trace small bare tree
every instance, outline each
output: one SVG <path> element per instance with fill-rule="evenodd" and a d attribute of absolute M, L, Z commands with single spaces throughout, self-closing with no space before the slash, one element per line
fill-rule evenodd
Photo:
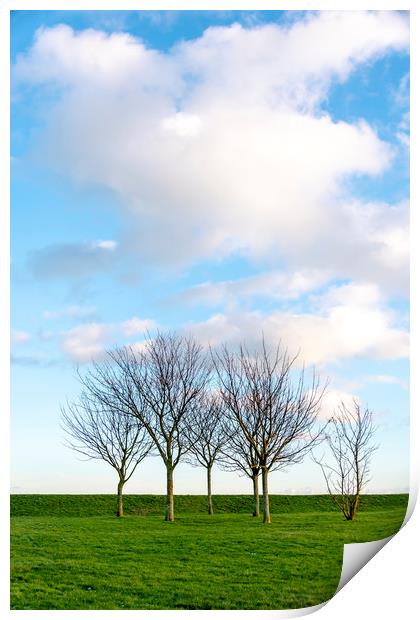
<path fill-rule="evenodd" d="M 87 377 L 82 377 L 79 372 L 79 378 L 83 388 L 78 401 L 68 403 L 62 410 L 62 424 L 67 436 L 66 445 L 76 451 L 91 459 L 100 459 L 111 465 L 116 471 L 118 475 L 117 498 L 117 517 L 123 517 L 123 488 L 126 482 L 130 479 L 139 463 L 151 452 L 152 444 L 146 431 L 139 421 L 128 415 L 123 403 L 117 400 L 111 400 L 100 395 L 100 386 L 92 373 Z"/>
<path fill-rule="evenodd" d="M 370 467 L 372 454 L 379 447 L 373 444 L 375 429 L 373 425 L 372 412 L 366 407 L 363 411 L 355 398 L 351 406 L 346 405 L 342 402 L 329 423 L 330 429 L 326 436 L 326 440 L 331 456 L 331 464 L 324 463 L 324 456 L 320 459 L 313 457 L 320 466 L 330 495 L 334 502 L 342 512 L 346 520 L 354 520 L 359 506 L 361 493 L 370 479 Z"/>
<path fill-rule="evenodd" d="M 201 400 L 209 377 L 210 367 L 200 345 L 188 336 L 157 333 L 155 337 L 148 337 L 141 352 L 128 348 L 116 350 L 110 354 L 113 363 L 118 369 L 124 380 L 118 386 L 112 385 L 112 389 L 117 389 L 118 397 L 124 399 L 128 410 L 146 429 L 158 453 L 165 464 L 167 475 L 167 501 L 165 521 L 174 521 L 174 505 L 173 476 L 175 468 L 187 451 L 188 447 L 187 418 Z M 109 382 L 109 376 L 103 379 Z"/>
<path fill-rule="evenodd" d="M 291 357 L 286 350 L 281 351 L 280 344 L 270 355 L 263 338 L 261 348 L 251 354 L 243 344 L 236 353 L 232 353 L 224 346 L 220 352 L 213 355 L 221 393 L 231 425 L 244 444 L 255 453 L 262 476 L 264 509 L 263 518 L 264 523 L 270 523 L 269 495 L 268 490 L 268 475 L 270 471 L 284 469 L 293 464 L 301 462 L 303 458 L 322 437 L 322 431 L 316 428 L 318 415 L 324 390 L 314 371 L 308 385 L 304 369 L 298 371 L 293 369 L 297 356 Z"/>
<path fill-rule="evenodd" d="M 208 514 L 213 515 L 212 484 L 211 474 L 213 466 L 220 455 L 223 448 L 226 442 L 226 437 L 222 423 L 223 411 L 223 404 L 219 395 L 214 393 L 206 393 L 203 398 L 192 411 L 187 423 L 187 428 L 189 447 L 186 460 L 193 465 L 200 465 L 206 468 L 207 472 L 207 482 Z"/>

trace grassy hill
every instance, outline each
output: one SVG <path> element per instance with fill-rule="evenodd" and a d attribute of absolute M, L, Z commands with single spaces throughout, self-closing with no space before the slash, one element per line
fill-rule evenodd
<path fill-rule="evenodd" d="M 116 497 L 112 495 L 11 495 L 11 516 L 105 516 L 113 513 L 116 507 Z M 336 508 L 328 495 L 270 495 L 270 506 L 272 514 L 279 513 L 336 512 Z M 159 515 L 165 512 L 165 497 L 160 495 L 125 495 L 124 500 L 124 510 L 127 515 Z M 394 495 L 364 495 L 361 500 L 360 511 L 377 511 L 393 509 L 405 509 L 408 501 L 408 494 L 396 494 Z M 222 514 L 230 513 L 245 514 L 252 512 L 253 497 L 245 495 L 215 495 L 213 499 L 215 512 Z M 177 495 L 175 499 L 175 513 L 207 513 L 207 496 L 195 495 Z"/>

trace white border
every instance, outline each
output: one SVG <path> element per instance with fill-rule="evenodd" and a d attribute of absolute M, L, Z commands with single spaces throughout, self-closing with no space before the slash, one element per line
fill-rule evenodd
<path fill-rule="evenodd" d="M 0 513 L 0 524 L 2 539 L 0 598 L 0 609 L 4 618 L 44 618 L 51 615 L 64 615 L 68 619 L 84 614 L 91 618 L 113 617 L 122 614 L 129 614 L 138 618 L 153 616 L 158 619 L 181 613 L 185 618 L 209 618 L 214 616 L 236 618 L 247 616 L 254 618 L 263 616 L 294 617 L 300 612 L 252 611 L 189 612 L 165 611 L 129 611 L 123 612 L 101 611 L 9 611 L 9 512 L 8 508 L 9 486 L 9 422 L 7 414 L 10 410 L 9 387 L 10 381 L 9 354 L 9 213 L 6 207 L 9 203 L 9 67 L 10 59 L 9 14 L 11 10 L 210 10 L 411 10 L 412 99 L 415 103 L 411 109 L 419 108 L 417 90 L 419 33 L 418 10 L 414 2 L 371 1 L 368 6 L 360 0 L 350 2 L 297 2 L 244 0 L 216 2 L 168 0 L 164 1 L 66 0 L 56 1 L 3 0 L 0 5 L 0 73 L 2 77 L 0 106 L 1 166 L 0 187 L 3 209 L 0 246 L 2 302 L 0 306 L 1 318 L 0 341 L 2 353 L 0 435 L 2 443 L 1 489 L 5 504 Z M 419 434 L 418 359 L 418 320 L 420 309 L 418 298 L 418 286 L 413 286 L 420 278 L 418 263 L 419 216 L 413 207 L 411 216 L 412 256 L 412 339 L 413 345 L 411 372 L 412 379 L 410 481 L 410 507 L 405 526 L 378 555 L 373 558 L 330 602 L 316 613 L 319 620 L 354 619 L 355 613 L 359 618 L 380 617 L 385 620 L 397 617 L 404 619 L 414 618 L 417 610 L 417 582 L 420 521 L 419 510 L 409 519 L 409 514 L 413 511 L 418 489 L 419 457 Z M 411 171 L 411 197 L 413 205 L 420 205 L 418 186 L 415 171 L 420 169 L 416 145 L 418 136 L 417 119 L 414 113 L 412 119 L 413 145 Z"/>

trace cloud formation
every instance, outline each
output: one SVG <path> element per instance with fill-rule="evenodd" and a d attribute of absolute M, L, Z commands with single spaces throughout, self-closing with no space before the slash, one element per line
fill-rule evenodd
<path fill-rule="evenodd" d="M 331 269 L 337 277 L 372 279 L 399 293 L 407 265 L 404 249 L 406 234 L 406 205 L 362 204 L 348 195 L 346 181 L 353 175 L 382 175 L 392 161 L 393 151 L 364 120 L 349 122 L 334 120 L 321 108 L 332 84 L 344 81 L 362 64 L 408 47 L 409 29 L 407 16 L 398 12 L 323 12 L 289 25 L 268 24 L 247 28 L 238 25 L 208 28 L 199 39 L 179 43 L 166 54 L 146 47 L 140 40 L 123 33 L 107 34 L 90 29 L 79 33 L 66 26 L 39 30 L 31 50 L 16 61 L 13 73 L 15 86 L 56 87 L 57 96 L 48 111 L 48 123 L 37 152 L 49 165 L 81 182 L 103 184 L 118 194 L 124 207 L 125 243 L 148 260 L 163 263 L 187 263 L 239 254 L 257 261 L 277 257 L 298 271 L 309 268 Z M 34 269 L 42 274 L 50 273 L 41 257 Z"/>
<path fill-rule="evenodd" d="M 107 271 L 115 261 L 113 254 L 117 246 L 116 241 L 90 241 L 92 242 L 54 244 L 32 252 L 28 255 L 28 267 L 34 277 L 43 280 L 49 280 L 65 278 L 74 279 L 80 279 L 97 272 Z"/>
<path fill-rule="evenodd" d="M 345 358 L 388 359 L 404 358 L 408 356 L 409 339 L 407 331 L 399 325 L 394 314 L 384 306 L 377 288 L 372 285 L 363 285 L 349 284 L 332 290 L 317 299 L 313 312 L 295 313 L 291 311 L 280 311 L 264 312 L 258 311 L 222 313 L 216 314 L 205 321 L 188 325 L 187 329 L 197 337 L 202 343 L 217 346 L 224 342 L 236 344 L 245 341 L 253 346 L 258 344 L 263 334 L 267 341 L 274 344 L 280 341 L 293 353 L 299 351 L 301 361 L 310 364 L 314 363 L 318 364 L 333 363 Z"/>
<path fill-rule="evenodd" d="M 102 323 L 94 322 L 77 326 L 65 332 L 62 338 L 62 347 L 65 354 L 71 361 L 83 363 L 102 359 L 107 349 L 120 345 L 127 344 L 127 339 L 140 334 L 142 335 L 149 330 L 153 329 L 156 325 L 154 321 L 149 319 L 140 319 L 136 316 L 128 320 L 117 323 Z"/>
<path fill-rule="evenodd" d="M 332 389 L 327 389 L 323 397 L 321 406 L 320 417 L 328 421 L 334 414 L 338 415 L 340 405 L 344 404 L 345 408 L 352 409 L 355 400 L 360 404 L 360 400 L 353 393 L 334 388 Z"/>
<path fill-rule="evenodd" d="M 12 329 L 11 332 L 11 343 L 14 344 L 20 344 L 28 342 L 31 338 L 31 336 L 28 332 L 21 330 Z"/>
<path fill-rule="evenodd" d="M 82 319 L 86 320 L 91 319 L 96 315 L 96 308 L 93 306 L 84 306 L 73 304 L 74 305 L 67 306 L 58 310 L 51 311 L 49 310 L 44 311 L 43 316 L 44 318 L 49 320 L 52 319 L 67 318 L 74 319 Z"/>
<path fill-rule="evenodd" d="M 58 359 L 54 359 L 40 355 L 33 356 L 29 355 L 19 355 L 11 354 L 11 364 L 16 366 L 29 367 L 33 367 L 46 368 L 58 365 L 63 362 Z"/>
<path fill-rule="evenodd" d="M 409 389 L 409 382 L 396 376 L 392 375 L 382 375 L 369 375 L 364 378 L 364 382 L 369 383 L 375 383 L 393 385 L 399 385 L 402 389 L 407 390 Z"/>
<path fill-rule="evenodd" d="M 210 306 L 225 305 L 235 305 L 242 300 L 260 298 L 269 298 L 277 300 L 294 300 L 305 294 L 318 288 L 330 280 L 331 274 L 320 270 L 313 269 L 291 272 L 276 270 L 234 280 L 214 281 L 207 281 L 194 286 L 184 291 L 177 296 L 178 299 Z"/>

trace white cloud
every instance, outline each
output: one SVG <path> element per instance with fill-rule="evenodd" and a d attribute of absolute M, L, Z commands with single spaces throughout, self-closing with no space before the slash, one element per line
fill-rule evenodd
<path fill-rule="evenodd" d="M 108 35 L 92 30 L 75 32 L 66 26 L 40 30 L 31 51 L 17 60 L 13 73 L 16 84 L 57 85 L 60 95 L 48 113 L 47 129 L 36 151 L 52 166 L 80 181 L 103 184 L 119 194 L 126 209 L 126 241 L 147 259 L 171 263 L 223 257 L 236 252 L 254 259 L 281 258 L 298 271 L 310 268 L 329 269 L 344 277 L 360 277 L 399 287 L 406 269 L 405 228 L 400 222 L 401 211 L 388 205 L 354 205 L 346 194 L 346 179 L 352 175 L 377 175 L 383 173 L 392 160 L 392 151 L 363 120 L 355 122 L 333 121 L 320 107 L 333 81 L 344 81 L 357 66 L 390 52 L 408 49 L 408 17 L 398 12 L 339 12 L 312 14 L 290 26 L 264 25 L 246 29 L 240 26 L 210 28 L 197 40 L 183 42 L 165 54 L 147 48 L 137 39 L 122 33 Z"/>
<path fill-rule="evenodd" d="M 27 332 L 22 330 L 18 330 L 12 329 L 11 334 L 11 342 L 14 344 L 22 344 L 27 342 L 31 339 L 31 335 Z"/>
<path fill-rule="evenodd" d="M 321 364 L 347 358 L 394 359 L 403 358 L 408 355 L 408 332 L 396 325 L 394 315 L 380 303 L 380 296 L 372 291 L 371 285 L 346 285 L 330 292 L 317 299 L 318 308 L 317 312 L 296 313 L 284 311 L 260 312 L 243 312 L 219 313 L 202 322 L 188 325 L 186 328 L 198 337 L 202 342 L 216 346 L 224 342 L 236 343 L 245 340 L 250 343 L 257 344 L 263 333 L 268 342 L 276 343 L 280 340 L 292 353 L 299 350 L 301 362 Z"/>
<path fill-rule="evenodd" d="M 327 389 L 323 397 L 321 406 L 320 417 L 326 420 L 330 419 L 335 414 L 339 414 L 339 408 L 343 403 L 346 408 L 351 410 L 355 401 L 360 404 L 359 398 L 353 394 L 339 389 Z"/>
<path fill-rule="evenodd" d="M 407 47 L 409 32 L 408 19 L 395 12 L 373 12 L 323 11 L 316 15 L 312 14 L 288 27 L 271 24 L 245 30 L 238 23 L 230 27 L 211 27 L 195 42 L 187 42 L 179 46 L 179 53 L 188 70 L 199 76 L 204 83 L 204 87 L 198 91 L 200 96 L 216 93 L 222 97 L 239 96 L 243 99 L 265 103 L 281 101 L 306 108 L 313 106 L 324 94 L 332 79 L 345 80 L 356 66 L 392 50 L 400 50 Z"/>
<path fill-rule="evenodd" d="M 46 319 L 68 318 L 73 319 L 85 319 L 92 318 L 96 313 L 96 308 L 93 306 L 83 306 L 74 304 L 55 311 L 44 311 L 43 316 Z"/>
<path fill-rule="evenodd" d="M 181 138 L 186 138 L 194 136 L 198 134 L 200 130 L 201 120 L 199 117 L 194 115 L 181 113 L 176 113 L 175 115 L 162 119 L 162 127 L 167 133 L 172 133 Z"/>
<path fill-rule="evenodd" d="M 383 296 L 380 290 L 376 285 L 369 283 L 348 283 L 337 286 L 330 287 L 324 294 L 317 297 L 313 297 L 313 301 L 320 307 L 328 311 L 335 307 L 346 306 L 367 308 L 377 306 L 383 301 Z"/>
<path fill-rule="evenodd" d="M 347 272 L 350 277 L 364 280 L 370 279 L 379 284 L 386 292 L 396 292 L 400 294 L 408 294 L 409 286 L 409 205 L 407 201 L 394 205 L 375 203 L 359 203 L 355 202 L 346 205 L 344 212 L 346 216 L 341 234 L 337 236 L 338 243 L 332 244 L 336 256 L 335 263 L 336 269 Z M 348 236 L 345 241 L 343 235 Z M 342 244 L 341 251 L 338 244 Z"/>
<path fill-rule="evenodd" d="M 153 320 L 134 318 L 118 323 L 92 323 L 80 325 L 64 332 L 62 344 L 65 353 L 73 362 L 88 362 L 101 359 L 104 355 L 107 349 L 119 345 L 127 344 L 126 338 L 144 332 L 153 328 L 156 324 Z"/>
<path fill-rule="evenodd" d="M 155 326 L 155 322 L 149 319 L 141 319 L 134 317 L 121 323 L 120 325 L 122 333 L 126 336 L 131 336 L 139 334 L 144 334 L 147 330 L 151 329 Z"/>
<path fill-rule="evenodd" d="M 98 240 L 100 241 L 95 241 L 91 243 L 92 248 L 96 249 L 97 248 L 110 251 L 114 251 L 118 245 L 116 241 L 112 240 Z"/>
<path fill-rule="evenodd" d="M 109 34 L 93 29 L 76 32 L 69 26 L 63 24 L 50 28 L 41 28 L 37 30 L 34 43 L 29 56 L 20 55 L 16 60 L 16 80 L 28 83 L 55 82 L 62 84 L 83 84 L 87 82 L 94 87 L 99 86 L 113 88 L 130 80 L 134 71 L 146 84 L 160 83 L 168 77 L 165 73 L 166 60 L 163 56 L 151 50 L 147 50 L 143 44 L 128 34 L 119 32 Z M 155 69 L 160 69 L 160 73 L 155 74 Z"/>
<path fill-rule="evenodd" d="M 96 323 L 91 323 L 70 329 L 64 336 L 63 343 L 63 349 L 70 359 L 77 362 L 87 362 L 99 358 L 104 354 L 106 343 L 110 336 L 110 330 L 109 325 Z"/>
<path fill-rule="evenodd" d="M 327 272 L 313 269 L 288 273 L 284 271 L 272 271 L 233 280 L 203 282 L 182 292 L 178 297 L 183 300 L 210 305 L 228 304 L 233 305 L 243 299 L 261 297 L 266 297 L 278 300 L 296 300 L 302 295 L 314 290 L 326 283 L 332 275 Z"/>
<path fill-rule="evenodd" d="M 398 385 L 406 390 L 409 389 L 408 381 L 404 380 L 399 377 L 392 375 L 388 375 L 378 374 L 376 375 L 369 375 L 364 377 L 364 382 L 369 383 L 374 383 L 394 385 Z"/>

